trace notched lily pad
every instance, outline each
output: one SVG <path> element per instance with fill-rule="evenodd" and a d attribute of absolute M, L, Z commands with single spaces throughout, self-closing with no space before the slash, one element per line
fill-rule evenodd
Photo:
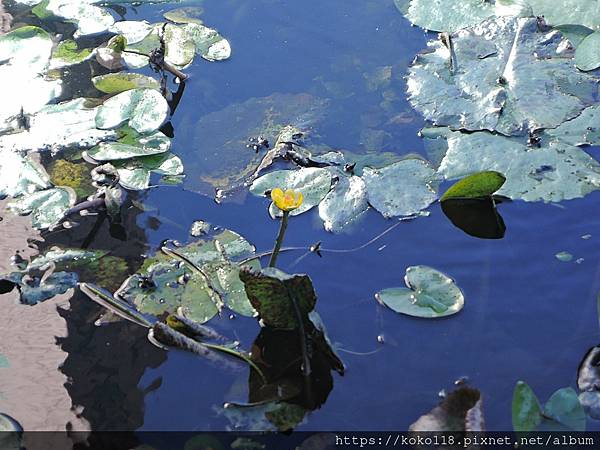
<path fill-rule="evenodd" d="M 405 282 L 408 288 L 396 288 L 386 289 L 377 293 L 375 297 L 382 304 L 399 313 L 416 317 L 431 318 L 443 317 L 455 314 L 464 307 L 464 296 L 461 290 L 450 277 L 432 268 L 425 266 L 413 266 L 406 269 Z"/>
<path fill-rule="evenodd" d="M 117 94 L 129 90 L 139 88 L 147 88 L 160 90 L 160 84 L 156 79 L 141 74 L 124 72 L 122 73 L 114 73 L 93 77 L 92 82 L 99 91 L 110 94 Z"/>
<path fill-rule="evenodd" d="M 418 55 L 411 68 L 408 83 L 409 99 L 415 108 L 436 125 L 443 125 L 456 129 L 496 131 L 506 135 L 518 135 L 542 128 L 552 128 L 579 115 L 584 108 L 595 103 L 594 97 L 598 80 L 593 74 L 573 71 L 574 52 L 566 39 L 556 30 L 548 30 L 539 26 L 535 18 L 499 17 L 459 31 L 442 40 L 429 42 L 428 52 Z"/>
<path fill-rule="evenodd" d="M 359 219 L 364 212 L 369 208 L 367 197 L 366 185 L 362 178 L 355 176 L 347 176 L 343 174 L 339 174 L 338 180 L 331 191 L 326 195 L 319 205 L 319 215 L 324 222 L 324 226 L 327 231 L 340 232 L 352 223 Z"/>

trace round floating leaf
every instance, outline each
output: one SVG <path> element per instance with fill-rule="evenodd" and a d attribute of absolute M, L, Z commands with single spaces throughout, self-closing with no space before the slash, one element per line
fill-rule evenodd
<path fill-rule="evenodd" d="M 64 187 L 62 188 L 53 188 L 27 195 L 14 201 L 9 204 L 9 208 L 15 212 L 22 215 L 31 214 L 32 224 L 35 228 L 42 229 L 51 228 L 59 223 L 64 217 L 66 212 L 75 204 L 76 198 L 75 192 L 69 188 Z"/>
<path fill-rule="evenodd" d="M 431 318 L 445 317 L 459 312 L 464 307 L 464 296 L 461 290 L 450 277 L 432 268 L 425 266 L 413 266 L 406 269 L 405 282 L 408 288 L 394 288 L 383 290 L 376 294 L 376 299 L 382 304 L 399 313 L 416 317 Z"/>
<path fill-rule="evenodd" d="M 599 79 L 591 74 L 573 70 L 574 53 L 560 33 L 549 34 L 541 28 L 535 18 L 522 18 L 500 17 L 457 32 L 449 37 L 451 44 L 449 49 L 447 41 L 431 41 L 427 52 L 419 55 L 411 67 L 408 82 L 408 92 L 412 105 L 430 121 L 456 129 L 497 131 L 506 135 L 516 135 L 543 128 L 552 128 L 579 115 L 584 108 L 595 103 L 594 94 Z"/>
<path fill-rule="evenodd" d="M 498 192 L 499 195 L 527 201 L 559 201 L 582 197 L 600 188 L 600 164 L 581 149 L 559 142 L 542 140 L 541 148 L 531 148 L 523 140 L 495 135 L 486 132 L 470 133 L 451 132 L 447 139 L 448 149 L 437 171 L 447 179 L 457 179 L 478 172 L 492 170 L 503 174 L 506 178 L 506 182 Z"/>
<path fill-rule="evenodd" d="M 407 216 L 413 215 L 426 208 L 437 199 L 437 177 L 435 171 L 426 161 L 416 158 L 408 158 L 380 169 L 365 168 L 362 177 L 366 185 L 369 204 L 381 213 L 384 217 Z"/>
<path fill-rule="evenodd" d="M 163 37 L 165 44 L 165 60 L 174 65 L 180 67 L 187 67 L 192 61 L 196 52 L 196 47 L 194 42 L 184 27 L 171 24 L 167 24 L 165 28 Z"/>
<path fill-rule="evenodd" d="M 88 48 L 80 49 L 75 41 L 71 40 L 66 40 L 60 42 L 52 53 L 52 59 L 50 62 L 50 67 L 54 69 L 78 64 L 88 59 L 92 56 L 92 50 Z"/>
<path fill-rule="evenodd" d="M 157 91 L 153 89 L 133 89 L 118 94 L 104 102 L 98 109 L 96 117 L 96 126 L 100 129 L 111 129 L 117 127 L 127 121 L 129 126 L 140 133 L 147 133 L 155 131 L 163 124 L 167 117 L 169 109 L 168 103 L 162 95 Z"/>
<path fill-rule="evenodd" d="M 118 172 L 120 178 L 119 182 L 124 188 L 134 190 L 143 190 L 149 187 L 151 173 L 155 173 L 170 176 L 177 176 L 183 174 L 183 164 L 180 158 L 170 153 L 161 153 L 161 154 L 130 159 L 123 161 L 115 162 L 114 165 Z"/>
<path fill-rule="evenodd" d="M 167 152 L 170 148 L 170 139 L 160 132 L 151 135 L 143 136 L 143 135 L 131 138 L 128 137 L 117 142 L 103 142 L 84 153 L 98 162 L 105 161 L 122 160 L 145 156 L 161 154 Z"/>
<path fill-rule="evenodd" d="M 434 31 L 455 31 L 468 26 L 475 25 L 494 14 L 494 6 L 491 2 L 478 0 L 464 0 L 460 1 L 450 0 L 411 0 L 406 13 L 406 17 L 414 24 L 426 29 Z"/>
<path fill-rule="evenodd" d="M 326 231 L 339 232 L 349 225 L 357 220 L 368 208 L 366 184 L 360 177 L 354 176 L 349 177 L 343 174 L 338 174 L 339 179 L 333 188 L 319 204 L 319 215 L 324 222 Z"/>
<path fill-rule="evenodd" d="M 291 211 L 290 215 L 297 215 L 305 212 L 309 210 L 320 203 L 331 188 L 331 174 L 327 169 L 317 168 L 302 168 L 298 170 L 284 170 L 271 172 L 259 178 L 252 183 L 250 190 L 254 195 L 263 196 L 271 192 L 274 188 L 279 188 L 284 191 L 290 189 L 301 192 L 304 198 L 302 205 L 295 210 Z M 283 215 L 273 203 L 271 203 L 269 210 L 272 217 L 277 217 Z"/>
<path fill-rule="evenodd" d="M 513 394 L 512 407 L 512 420 L 514 431 L 521 432 L 535 431 L 542 421 L 542 411 L 537 398 L 532 389 L 524 381 L 518 381 Z"/>
<path fill-rule="evenodd" d="M 0 177 L 0 197 L 10 196 L 17 197 L 26 194 L 30 194 L 36 191 L 45 189 L 50 187 L 49 177 L 44 168 L 27 157 L 20 153 L 11 151 L 6 148 L 0 148 L 0 173 L 2 173 L 2 177 Z"/>
<path fill-rule="evenodd" d="M 46 0 L 37 6 L 36 13 L 40 18 L 44 19 L 53 17 L 59 17 L 76 24 L 78 28 L 74 37 L 101 33 L 106 31 L 116 22 L 111 14 L 104 8 L 95 5 L 89 1 L 67 0 Z"/>
<path fill-rule="evenodd" d="M 200 55 L 205 59 L 209 61 L 218 61 L 228 59 L 231 55 L 231 48 L 229 42 L 224 38 L 215 30 L 200 24 L 194 23 L 189 23 L 183 26 L 187 35 L 191 38 L 195 45 L 196 53 Z"/>
<path fill-rule="evenodd" d="M 245 267 L 240 272 L 240 279 L 244 283 L 247 296 L 266 326 L 279 329 L 296 329 L 298 325 L 298 319 L 293 302 L 296 302 L 302 320 L 308 320 L 308 315 L 314 308 L 317 298 L 310 278 L 306 275 L 289 275 L 276 268 L 267 268 L 258 272 Z"/>
<path fill-rule="evenodd" d="M 183 7 L 179 8 L 165 12 L 163 15 L 166 19 L 174 23 L 182 24 L 191 23 L 202 24 L 202 19 L 201 21 L 198 17 L 203 13 L 203 9 L 200 7 Z"/>
<path fill-rule="evenodd" d="M 484 171 L 466 177 L 456 183 L 446 191 L 440 200 L 442 201 L 450 199 L 470 199 L 488 197 L 500 189 L 507 179 L 501 173 L 493 171 Z"/>
<path fill-rule="evenodd" d="M 569 430 L 583 432 L 586 428 L 586 415 L 583 407 L 580 403 L 577 394 L 573 388 L 568 387 L 557 390 L 546 403 L 544 407 L 544 416 L 565 427 Z"/>
<path fill-rule="evenodd" d="M 526 0 L 532 8 L 535 16 L 544 17 L 545 21 L 552 25 L 574 24 L 581 25 L 594 29 L 598 29 L 600 22 L 600 3 L 596 0 L 588 0 L 584 1 L 578 0 Z"/>
<path fill-rule="evenodd" d="M 585 38 L 594 32 L 593 30 L 587 27 L 580 25 L 566 24 L 568 25 L 562 25 L 555 27 L 572 43 L 573 47 L 577 48 Z"/>
<path fill-rule="evenodd" d="M 150 24 L 146 21 L 118 21 L 110 29 L 111 32 L 124 37 L 125 39 L 125 44 L 130 45 L 140 42 L 145 38 L 153 31 L 155 30 L 155 26 Z"/>
<path fill-rule="evenodd" d="M 129 90 L 137 88 L 146 88 L 160 90 L 160 84 L 156 79 L 140 74 L 123 72 L 121 73 L 114 73 L 93 77 L 92 82 L 99 91 L 110 94 L 117 94 Z"/>
<path fill-rule="evenodd" d="M 591 71 L 600 67 L 600 31 L 596 31 L 585 38 L 577 48 L 575 60 L 578 68 L 584 71 Z"/>

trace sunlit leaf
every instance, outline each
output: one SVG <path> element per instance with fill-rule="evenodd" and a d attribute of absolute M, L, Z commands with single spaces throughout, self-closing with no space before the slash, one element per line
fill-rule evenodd
<path fill-rule="evenodd" d="M 78 64 L 92 57 L 92 49 L 88 48 L 79 49 L 77 43 L 72 40 L 64 40 L 59 43 L 52 54 L 52 59 L 50 62 L 50 68 L 60 68 Z"/>
<path fill-rule="evenodd" d="M 64 217 L 66 212 L 75 204 L 76 198 L 75 192 L 69 188 L 64 187 L 60 188 L 52 188 L 26 195 L 15 200 L 9 203 L 9 209 L 18 214 L 25 215 L 31 214 L 32 224 L 35 228 L 42 229 L 51 228 L 59 223 Z"/>
<path fill-rule="evenodd" d="M 365 182 L 360 177 L 354 176 L 349 177 L 343 174 L 339 174 L 338 180 L 335 184 L 333 189 L 326 195 L 319 205 L 319 214 L 327 231 L 339 232 L 359 218 L 368 208 L 367 194 Z"/>
<path fill-rule="evenodd" d="M 121 160 L 145 156 L 161 154 L 170 150 L 170 139 L 160 132 L 158 132 L 148 135 L 127 136 L 115 142 L 108 141 L 102 142 L 95 147 L 84 153 L 95 160 L 100 162 L 104 161 Z"/>
<path fill-rule="evenodd" d="M 542 421 L 542 411 L 537 398 L 532 389 L 524 381 L 518 381 L 513 394 L 512 407 L 512 421 L 514 430 L 518 432 L 535 431 Z"/>
<path fill-rule="evenodd" d="M 500 173 L 492 171 L 484 171 L 468 176 L 457 182 L 446 191 L 439 201 L 443 201 L 450 199 L 456 199 L 460 198 L 465 199 L 481 198 L 490 196 L 500 189 L 507 179 Z"/>
<path fill-rule="evenodd" d="M 596 31 L 585 38 L 577 48 L 575 60 L 578 68 L 584 71 L 591 71 L 600 67 L 600 31 Z"/>
<path fill-rule="evenodd" d="M 156 79 L 140 74 L 123 72 L 121 73 L 114 73 L 93 77 L 92 82 L 99 91 L 110 94 L 115 94 L 129 90 L 139 88 L 147 88 L 160 90 L 160 84 Z"/>
<path fill-rule="evenodd" d="M 129 159 L 122 161 L 115 161 L 114 165 L 120 177 L 119 182 L 124 188 L 134 190 L 142 190 L 147 189 L 150 185 L 150 178 L 152 173 L 171 176 L 183 175 L 183 165 L 180 158 L 168 152 L 155 155 L 138 157 Z"/>
<path fill-rule="evenodd" d="M 0 197 L 10 196 L 15 197 L 30 193 L 50 187 L 49 177 L 44 168 L 40 165 L 32 161 L 29 157 L 25 156 L 21 153 L 2 148 L 0 151 L 0 173 L 2 173 L 2 177 L 0 177 Z"/>
<path fill-rule="evenodd" d="M 430 318 L 444 317 L 455 314 L 464 307 L 464 296 L 461 290 L 450 277 L 432 268 L 425 266 L 413 266 L 406 269 L 405 281 L 407 288 L 396 288 L 386 289 L 377 293 L 375 297 L 382 304 L 399 313 L 417 317 Z"/>

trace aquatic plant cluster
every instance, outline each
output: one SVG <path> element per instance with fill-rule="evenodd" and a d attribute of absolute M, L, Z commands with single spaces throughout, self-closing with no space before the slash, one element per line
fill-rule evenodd
<path fill-rule="evenodd" d="M 228 403 L 220 412 L 235 426 L 284 430 L 294 429 L 308 413 L 326 402 L 333 370 L 343 376 L 345 370 L 315 309 L 317 296 L 308 274 L 288 274 L 276 268 L 290 218 L 316 209 L 326 231 L 345 232 L 372 208 L 386 218 L 410 220 L 428 216 L 427 208 L 439 200 L 446 215 L 458 227 L 478 238 L 500 238 L 506 229 L 496 206 L 506 200 L 558 202 L 582 197 L 600 188 L 600 164 L 581 147 L 600 144 L 598 92 L 600 59 L 600 8 L 595 0 L 588 9 L 574 0 L 498 0 L 494 1 L 396 0 L 397 6 L 414 25 L 440 33 L 411 64 L 407 79 L 409 103 L 429 122 L 420 134 L 427 146 L 444 155 L 435 163 L 415 155 L 383 161 L 378 155 L 359 155 L 310 145 L 310 130 L 298 123 L 274 122 L 260 124 L 264 128 L 235 157 L 200 178 L 219 203 L 241 190 L 270 199 L 269 215 L 282 223 L 273 251 L 261 253 L 239 233 L 201 221 L 192 224 L 190 243 L 167 242 L 132 275 L 122 260 L 95 250 L 54 248 L 19 264 L 1 279 L 18 290 L 22 304 L 34 305 L 76 288 L 117 316 L 148 330 L 148 340 L 164 350 L 184 349 L 224 368 L 240 362 L 250 368 L 248 404 Z M 197 56 L 211 62 L 225 60 L 232 54 L 228 40 L 202 22 L 193 8 L 178 8 L 164 14 L 165 22 L 117 21 L 106 7 L 124 1 L 18 0 L 16 5 L 37 18 L 38 24 L 9 29 L 9 16 L 0 9 L 0 82 L 16 92 L 0 104 L 0 196 L 9 198 L 8 211 L 31 217 L 32 226 L 40 230 L 68 229 L 72 217 L 97 210 L 105 211 L 114 225 L 120 225 L 128 192 L 184 181 L 184 161 L 171 151 L 170 119 L 184 93 L 187 69 Z M 542 409 L 532 390 L 522 381 L 516 385 L 513 403 L 513 423 L 517 432 L 555 426 L 584 430 L 587 415 L 600 417 L 600 402 L 595 365 L 587 355 L 579 372 L 579 394 L 569 387 L 555 392 Z M 465 296 L 453 278 L 429 266 L 407 267 L 404 287 L 383 289 L 374 298 L 395 312 L 421 318 L 438 318 L 457 314 L 465 305 Z M 484 429 L 481 395 L 475 388 L 461 387 L 445 397 L 441 405 L 412 425 L 414 431 L 428 429 L 472 431 Z M 223 313 L 258 318 L 262 328 L 250 352 L 206 324 Z M 69 69 L 85 62 L 103 71 L 87 80 L 97 91 L 95 98 L 78 98 L 70 88 Z M 108 267 L 119 267 L 125 280 L 118 286 L 109 286 Z M 440 197 L 439 186 L 445 180 L 459 180 Z M 275 161 L 286 162 L 288 169 L 272 170 Z M 478 211 L 479 223 L 469 222 L 473 208 Z M 54 30 L 57 23 L 71 31 L 59 34 Z M 304 126 L 321 107 L 313 106 Z M 317 244 L 309 249 L 315 253 L 325 250 Z M 147 68 L 152 76 L 132 71 Z M 268 268 L 260 264 L 269 255 Z"/>

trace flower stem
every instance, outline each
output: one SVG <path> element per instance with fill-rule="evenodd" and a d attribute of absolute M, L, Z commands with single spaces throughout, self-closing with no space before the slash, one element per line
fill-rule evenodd
<path fill-rule="evenodd" d="M 288 223 L 289 211 L 283 211 L 283 215 L 281 221 L 280 228 L 274 248 L 270 258 L 269 267 L 275 267 L 278 255 L 281 249 L 283 242 Z"/>

